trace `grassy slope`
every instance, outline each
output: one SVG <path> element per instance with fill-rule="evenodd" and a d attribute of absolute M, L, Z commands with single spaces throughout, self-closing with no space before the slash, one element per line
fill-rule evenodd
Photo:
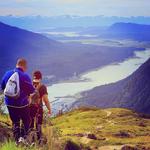
<path fill-rule="evenodd" d="M 58 138 L 59 133 L 57 132 L 60 131 L 56 128 L 50 125 L 51 121 L 47 119 L 45 123 L 44 121 L 43 128 L 43 129 L 44 137 L 46 137 L 47 138 L 48 144 L 44 144 L 43 146 L 39 146 L 37 143 L 34 147 L 28 147 L 16 146 L 14 141 L 13 138 L 11 127 L 11 121 L 8 115 L 1 115 L 0 113 L 0 150 L 24 150 L 28 149 L 33 150 L 62 150 L 62 146 Z"/>
<path fill-rule="evenodd" d="M 58 117 L 52 118 L 51 121 L 53 123 L 53 127 L 49 125 L 49 120 L 47 120 L 47 123 L 43 125 L 43 130 L 44 134 L 48 139 L 48 145 L 44 145 L 44 147 L 36 147 L 31 148 L 33 149 L 50 150 L 48 149 L 57 150 L 62 149 L 61 144 L 70 139 L 79 145 L 80 144 L 93 149 L 96 147 L 102 149 L 109 149 L 102 146 L 112 146 L 118 146 L 127 144 L 134 145 L 139 145 L 146 146 L 150 147 L 150 120 L 145 118 L 140 117 L 138 114 L 129 110 L 125 109 L 115 108 L 107 109 L 85 108 L 75 110 Z M 2 145 L 0 149 L 4 150 L 11 149 L 17 150 L 13 142 L 8 142 Z M 0 121 L 4 121 L 9 122 L 8 117 L 0 117 Z M 88 137 L 89 134 L 94 134 L 97 139 L 95 140 Z M 113 149 L 115 148 L 117 147 L 113 147 Z M 24 148 L 19 148 L 22 149 Z"/>
<path fill-rule="evenodd" d="M 146 146 L 150 146 L 150 120 L 142 118 L 137 114 L 129 110 L 125 109 L 115 108 L 111 108 L 113 109 L 102 109 L 104 110 L 96 109 L 90 110 L 86 109 L 76 110 L 68 113 L 62 116 L 58 117 L 53 120 L 53 122 L 57 127 L 61 129 L 62 133 L 62 139 L 71 139 L 75 142 L 77 143 L 81 143 L 91 147 L 100 147 L 106 145 L 122 145 L 126 144 L 137 145 L 137 144 Z M 97 138 L 97 140 L 93 140 L 87 137 L 88 134 L 94 134 Z M 125 136 L 120 136 L 123 134 Z"/>

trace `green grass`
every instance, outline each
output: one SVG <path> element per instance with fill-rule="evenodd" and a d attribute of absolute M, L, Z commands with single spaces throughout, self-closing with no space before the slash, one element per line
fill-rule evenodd
<path fill-rule="evenodd" d="M 89 108 L 79 108 L 81 109 L 74 110 L 65 114 L 51 119 L 47 121 L 45 125 L 43 125 L 43 130 L 44 136 L 46 136 L 48 140 L 48 144 L 47 144 L 42 147 L 40 147 L 37 145 L 31 149 L 42 150 L 63 150 L 64 144 L 66 141 L 70 140 L 79 145 L 90 147 L 98 147 L 112 145 L 116 146 L 117 145 L 123 145 L 127 144 L 134 145 L 141 145 L 145 146 L 150 147 L 150 120 L 145 118 L 141 118 L 138 114 L 130 110 L 118 108 L 105 109 Z M 24 149 L 23 147 L 16 147 L 14 143 L 10 141 L 3 144 L 0 149 L 5 150 L 9 149 L 13 150 L 17 150 Z M 96 140 L 88 138 L 88 134 L 94 134 L 97 138 Z M 0 120 L 5 121 L 10 121 L 7 116 L 3 116 Z M 130 136 L 125 136 L 121 137 L 122 133 Z M 50 126 L 50 122 L 52 122 L 53 126 Z"/>
<path fill-rule="evenodd" d="M 0 122 L 5 122 L 11 125 L 11 121 L 8 115 L 4 114 L 0 114 Z"/>
<path fill-rule="evenodd" d="M 3 150 L 25 150 L 25 148 L 21 147 L 17 147 L 14 142 L 10 141 L 7 142 L 3 144 L 2 145 L 0 149 Z"/>
<path fill-rule="evenodd" d="M 28 150 L 26 149 L 35 150 L 62 150 L 62 142 L 61 144 L 57 136 L 56 138 L 56 135 L 54 135 L 56 131 L 55 130 L 53 127 L 47 125 L 43 130 L 44 133 L 44 137 L 45 135 L 48 141 L 47 144 L 42 145 L 42 146 L 37 144 L 36 142 L 35 146 L 32 147 L 18 146 L 15 145 L 15 142 L 11 141 L 11 140 L 1 144 L 0 146 L 0 150 Z"/>
<path fill-rule="evenodd" d="M 131 144 L 135 145 L 137 144 L 148 145 L 150 142 L 150 137 L 148 133 L 150 133 L 150 120 L 139 117 L 139 115 L 134 112 L 130 110 L 118 108 L 114 108 L 110 109 L 85 109 L 75 110 L 53 119 L 52 121 L 55 126 L 59 128 L 62 132 L 62 137 L 60 138 L 67 140 L 67 139 L 71 139 L 77 143 L 85 144 L 90 146 L 94 146 L 98 147 L 104 145 L 118 145 Z M 82 137 L 80 137 L 76 136 L 80 133 L 86 135 L 90 133 L 95 134 L 98 139 L 99 140 L 94 140 L 86 138 L 86 136 Z M 123 132 L 130 134 L 130 137 L 120 137 L 115 134 L 122 132 Z M 140 125 L 141 123 L 145 125 L 144 126 Z M 105 141 L 104 139 L 102 140 L 101 138 L 105 138 Z"/>

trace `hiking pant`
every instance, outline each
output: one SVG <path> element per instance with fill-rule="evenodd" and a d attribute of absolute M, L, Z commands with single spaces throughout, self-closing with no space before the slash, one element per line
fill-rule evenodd
<path fill-rule="evenodd" d="M 27 135 L 29 131 L 30 116 L 29 107 L 30 106 L 26 106 L 22 108 L 16 108 L 7 106 L 10 118 L 12 122 L 13 126 L 13 134 L 16 142 L 17 140 L 18 142 L 19 137 L 24 137 L 25 139 Z"/>
<path fill-rule="evenodd" d="M 42 135 L 42 129 L 43 115 L 43 110 L 42 106 L 38 106 L 32 105 L 30 107 L 30 122 L 31 120 L 30 124 L 30 128 L 31 130 L 35 128 L 33 127 L 36 127 L 37 134 L 37 138 L 40 139 Z"/>

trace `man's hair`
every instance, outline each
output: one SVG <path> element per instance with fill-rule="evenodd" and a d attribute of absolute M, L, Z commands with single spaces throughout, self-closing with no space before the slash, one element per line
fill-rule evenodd
<path fill-rule="evenodd" d="M 17 66 L 27 66 L 27 61 L 23 58 L 19 58 L 17 61 L 16 67 Z"/>

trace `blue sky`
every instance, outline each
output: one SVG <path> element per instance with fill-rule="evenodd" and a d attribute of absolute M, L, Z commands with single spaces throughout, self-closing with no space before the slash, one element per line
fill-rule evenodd
<path fill-rule="evenodd" d="M 21 16 L 28 15 L 41 15 L 45 16 L 66 15 L 71 15 L 90 16 L 102 15 L 109 16 L 150 16 L 150 10 L 149 12 L 150 6 L 150 0 L 0 0 L 0 15 L 17 15 Z"/>

